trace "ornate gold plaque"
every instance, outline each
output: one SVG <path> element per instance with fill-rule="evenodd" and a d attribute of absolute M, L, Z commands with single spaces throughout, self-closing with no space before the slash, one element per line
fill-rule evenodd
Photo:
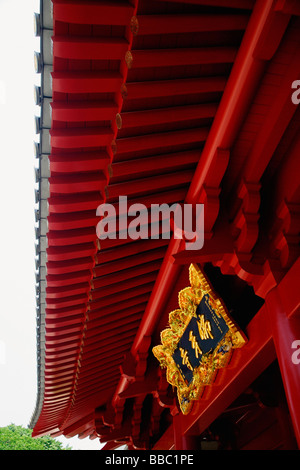
<path fill-rule="evenodd" d="M 247 341 L 246 337 L 236 326 L 229 317 L 223 302 L 213 291 L 207 278 L 197 265 L 191 264 L 189 270 L 190 286 L 179 292 L 179 309 L 172 311 L 169 315 L 169 328 L 161 332 L 161 345 L 153 347 L 153 353 L 160 363 L 161 367 L 167 369 L 166 374 L 168 382 L 177 388 L 177 394 L 181 410 L 185 415 L 190 412 L 193 401 L 199 399 L 205 386 L 212 384 L 217 370 L 224 367 L 228 364 L 233 349 L 242 347 Z"/>

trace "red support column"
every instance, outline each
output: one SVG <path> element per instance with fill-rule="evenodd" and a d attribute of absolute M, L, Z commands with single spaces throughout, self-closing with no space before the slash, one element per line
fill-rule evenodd
<path fill-rule="evenodd" d="M 282 296 L 282 291 L 277 288 L 272 290 L 266 297 L 266 304 L 269 315 L 272 331 L 273 339 L 280 368 L 284 387 L 298 445 L 300 448 L 300 403 L 299 399 L 300 381 L 300 369 L 299 354 L 297 354 L 297 348 L 299 351 L 300 337 L 300 301 L 299 290 L 296 286 L 297 279 L 294 265 L 286 277 L 288 285 L 294 284 L 294 289 L 291 293 L 291 287 L 283 296 L 289 296 L 288 302 Z"/>
<path fill-rule="evenodd" d="M 173 422 L 174 444 L 174 450 L 181 450 L 185 451 L 192 450 L 197 450 L 197 446 L 196 437 L 185 434 L 182 428 L 180 416 L 180 414 L 173 416 Z"/>

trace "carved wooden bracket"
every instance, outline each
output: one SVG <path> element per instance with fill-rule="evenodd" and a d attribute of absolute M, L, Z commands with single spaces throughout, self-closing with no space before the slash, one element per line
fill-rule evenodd
<path fill-rule="evenodd" d="M 278 218 L 272 231 L 272 236 L 271 241 L 273 250 L 279 259 L 281 264 L 282 268 L 287 269 L 292 265 L 299 255 L 300 249 L 300 205 L 288 203 L 287 201 L 282 201 L 277 210 L 277 214 Z"/>
<path fill-rule="evenodd" d="M 169 392 L 170 388 L 169 384 L 166 379 L 165 372 L 164 373 L 160 367 L 158 370 L 158 374 L 159 380 L 156 391 L 152 394 L 156 399 L 158 404 L 163 408 L 168 408 L 171 410 L 175 407 L 177 407 L 176 398 L 175 394 L 174 393 L 170 394 Z"/>
<path fill-rule="evenodd" d="M 235 245 L 238 252 L 246 253 L 250 254 L 258 238 L 259 230 L 258 222 L 259 218 L 260 196 L 260 184 L 242 181 L 237 194 L 239 200 L 241 200 L 241 204 L 232 223 L 232 229 L 235 239 Z"/>

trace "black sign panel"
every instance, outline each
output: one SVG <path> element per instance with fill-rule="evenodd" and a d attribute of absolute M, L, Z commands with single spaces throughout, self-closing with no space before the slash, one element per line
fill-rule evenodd
<path fill-rule="evenodd" d="M 177 346 L 173 354 L 173 358 L 187 384 L 191 383 L 193 379 L 193 370 L 201 364 L 202 356 L 215 350 L 222 339 L 229 330 L 228 326 L 222 316 L 217 315 L 210 303 L 210 298 L 208 294 L 205 294 L 196 309 L 196 317 L 192 317 L 179 341 Z"/>

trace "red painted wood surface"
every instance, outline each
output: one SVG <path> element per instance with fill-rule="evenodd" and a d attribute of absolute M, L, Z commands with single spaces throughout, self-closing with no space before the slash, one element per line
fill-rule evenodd
<path fill-rule="evenodd" d="M 184 438 L 197 426 L 201 432 L 278 356 L 296 434 L 299 428 L 299 412 L 295 400 L 298 377 L 288 379 L 289 366 L 285 369 L 288 347 L 282 350 L 279 332 L 282 310 L 289 316 L 291 308 L 281 287 L 287 278 L 293 287 L 296 279 L 293 266 L 299 255 L 299 187 L 297 168 L 299 110 L 291 101 L 290 84 L 300 73 L 296 58 L 299 51 L 299 20 L 288 2 L 258 1 L 212 0 L 153 2 L 54 0 L 51 147 L 50 161 L 46 304 L 46 346 L 43 406 L 34 428 L 34 435 L 50 434 L 98 438 L 113 449 L 119 440 L 134 448 L 145 448 L 158 435 L 164 409 L 181 429 L 175 436 L 176 447 L 185 447 Z M 170 299 L 176 298 L 175 284 L 184 281 L 181 268 L 196 259 L 200 264 L 210 262 L 225 275 L 236 276 L 252 286 L 254 293 L 266 300 L 266 305 L 249 323 L 249 344 L 235 354 L 232 363 L 188 418 L 177 415 L 176 401 L 151 357 L 151 338 L 158 335 L 162 322 L 166 323 Z M 185 202 L 205 204 L 205 243 L 203 252 L 186 252 L 181 240 L 98 240 L 96 209 L 104 201 L 117 205 L 119 195 L 127 195 L 130 201 L 144 204 Z M 174 441 L 171 427 L 157 444 Z M 274 310 L 274 330 L 266 320 L 266 311 Z M 152 410 L 152 418 L 145 417 L 145 407 Z M 142 432 L 141 419 L 148 425 L 147 432 Z M 124 415 L 131 417 L 121 426 Z"/>

